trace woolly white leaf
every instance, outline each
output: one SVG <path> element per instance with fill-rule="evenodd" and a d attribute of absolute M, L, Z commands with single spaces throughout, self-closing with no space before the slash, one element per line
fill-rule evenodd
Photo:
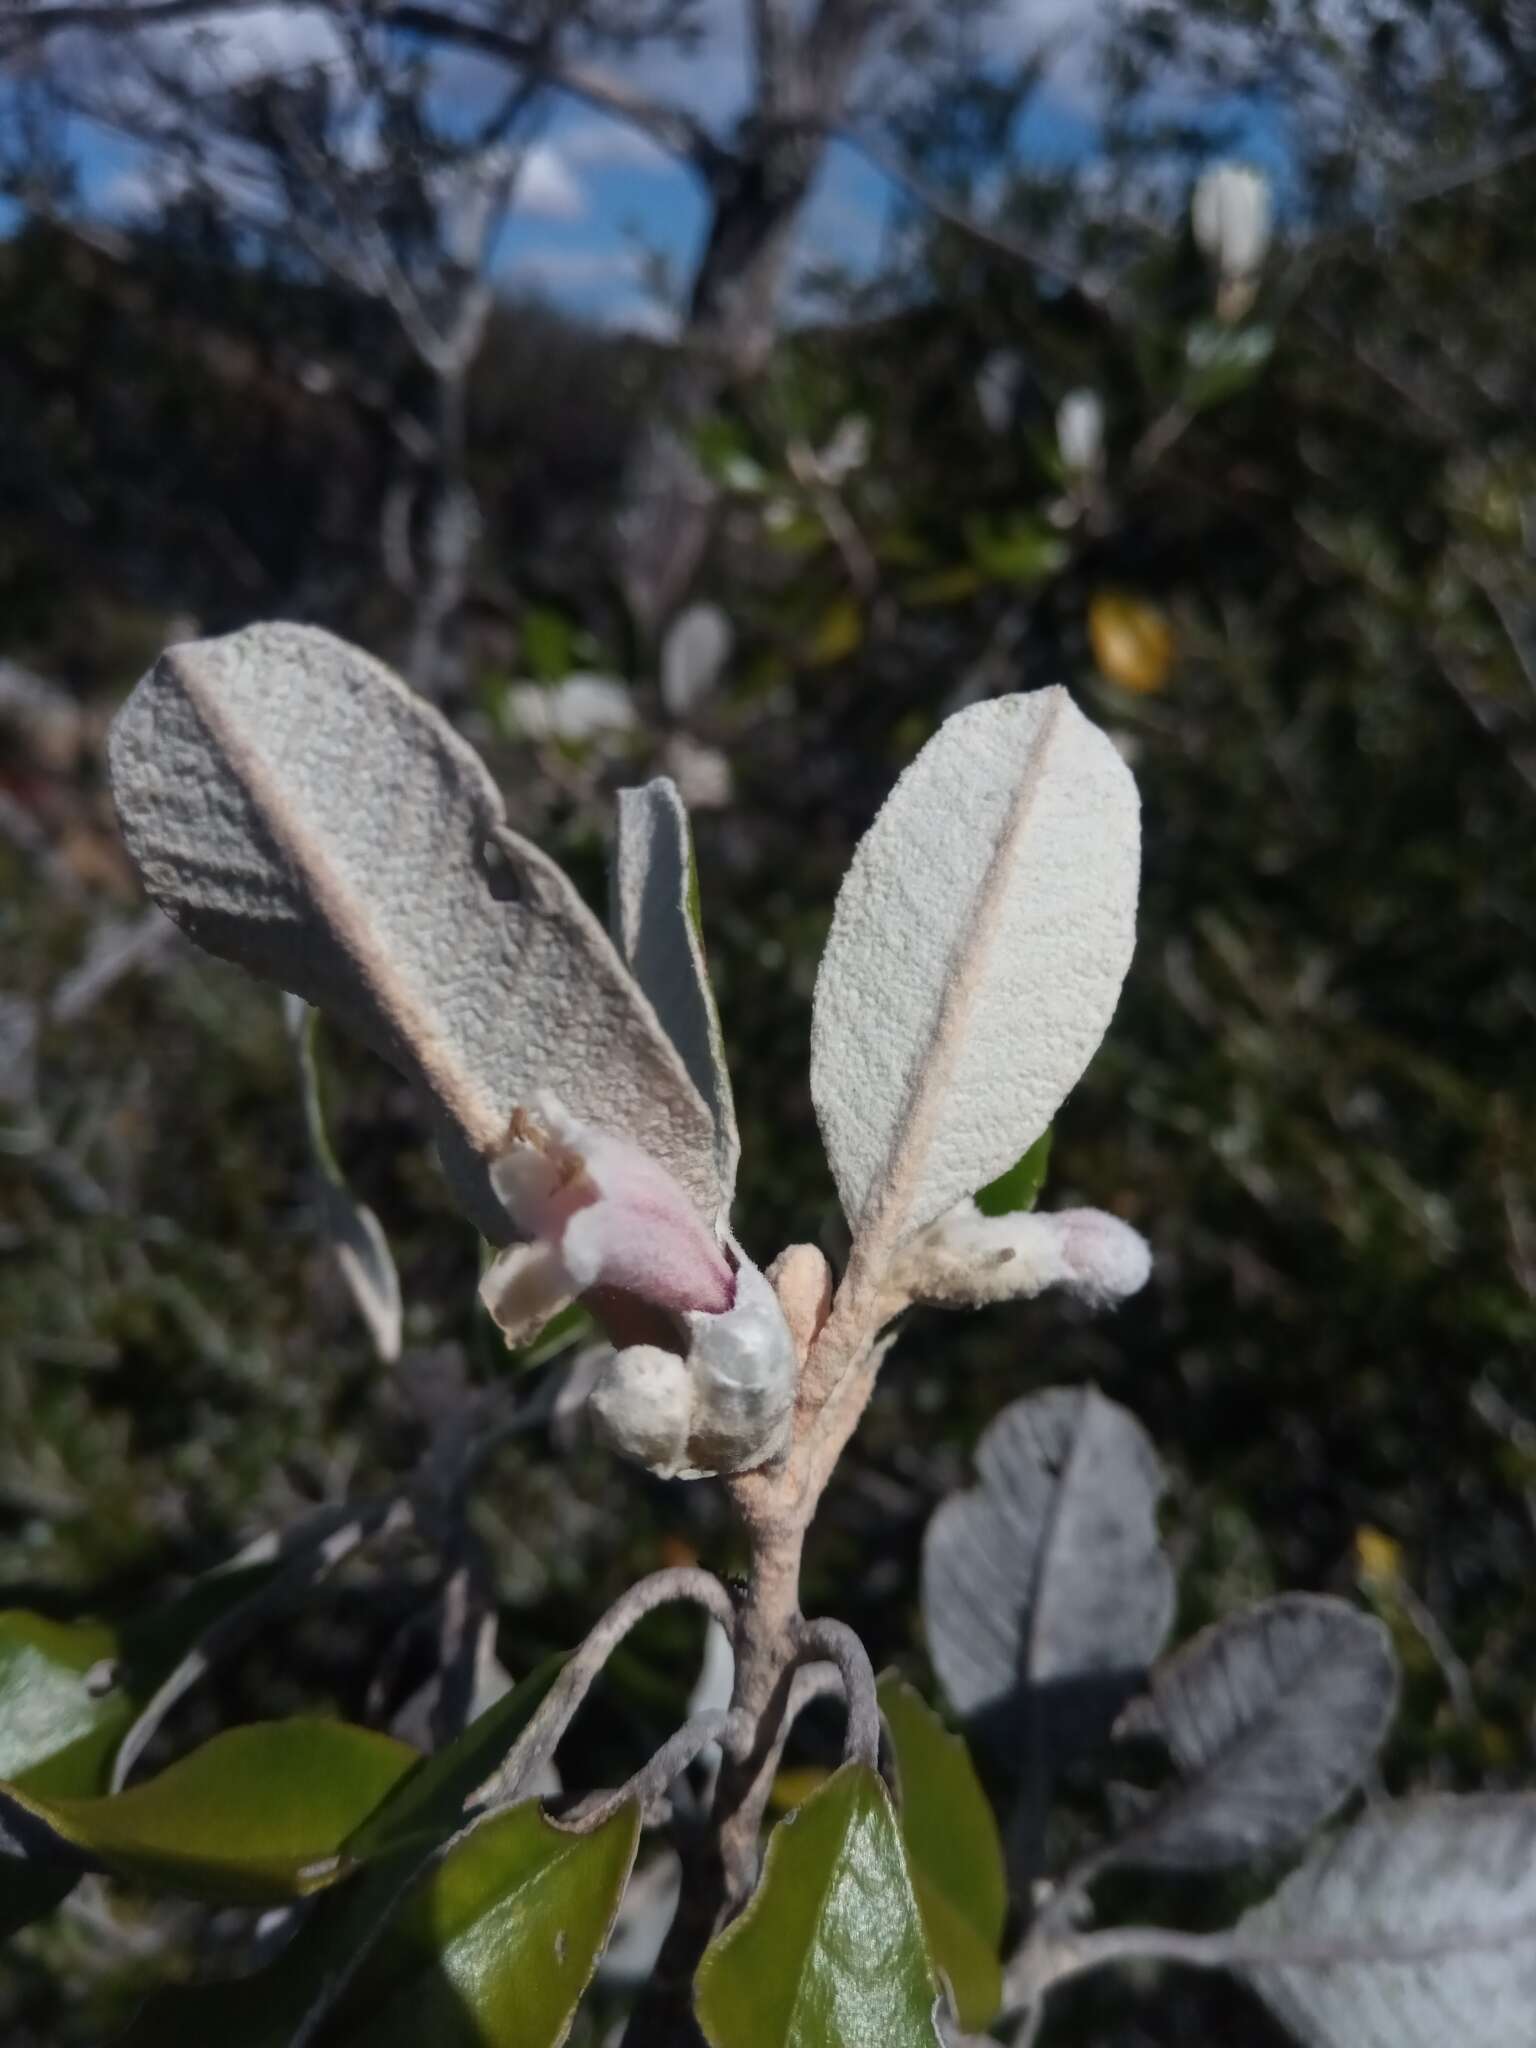
<path fill-rule="evenodd" d="M 513 1108 L 553 1089 L 579 1117 L 629 1136 L 671 1170 L 711 1218 L 722 1201 L 710 1116 L 652 1010 L 562 871 L 506 825 L 501 797 L 476 754 L 384 666 L 318 629 L 275 623 L 171 650 L 138 686 L 114 722 L 108 758 L 126 840 L 151 896 L 198 942 L 325 1009 L 418 1084 L 436 1109 L 446 1169 L 483 1234 L 504 1241 L 509 1221 L 486 1181 L 483 1157 L 500 1143 Z"/>
<path fill-rule="evenodd" d="M 844 1206 L 866 1257 L 889 1247 L 1001 1173 L 1041 1134 L 1091 1058 L 1113 1013 L 1133 946 L 1139 858 L 1138 803 L 1133 779 L 1114 748 L 1058 687 L 977 704 L 951 718 L 908 768 L 858 849 L 840 893 L 814 996 L 812 1093 Z"/>
<path fill-rule="evenodd" d="M 666 709 L 673 717 L 687 717 L 714 688 L 732 649 L 734 637 L 728 617 L 715 605 L 700 603 L 687 607 L 670 626 L 661 648 L 660 669 L 661 696 Z"/>
<path fill-rule="evenodd" d="M 1536 2040 L 1536 1796 L 1435 1796 L 1377 1808 L 1308 1859 L 1271 1898 L 1244 1916 L 1230 1940 L 1236 1966 L 1308 2048 L 1526 2048 Z"/>
<path fill-rule="evenodd" d="M 1292 1593 L 1208 1628 L 1152 1670 L 1148 1697 L 1123 1715 L 1120 1733 L 1161 1737 L 1178 1767 L 1183 1781 L 1143 1811 L 1129 1833 L 1108 1852 L 1105 1860 L 1151 1867 L 1217 1867 L 1297 1845 L 1331 1814 L 1368 1773 L 1397 1703 L 1397 1671 L 1389 1637 L 1381 1622 L 1334 1598 Z"/>
<path fill-rule="evenodd" d="M 696 869 L 687 813 L 675 784 L 660 777 L 642 787 L 619 792 L 618 828 L 611 882 L 610 926 L 622 958 L 657 1012 L 714 1121 L 716 1165 L 726 1207 L 733 1191 L 739 1155 L 739 1140 L 721 1029 L 698 928 Z"/>

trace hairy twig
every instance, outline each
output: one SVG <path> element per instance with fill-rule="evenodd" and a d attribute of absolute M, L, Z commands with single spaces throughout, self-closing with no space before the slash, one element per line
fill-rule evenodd
<path fill-rule="evenodd" d="M 639 1800 L 642 1815 L 651 1817 L 673 1783 L 711 1744 L 730 1740 L 730 1716 L 725 1710 L 711 1709 L 697 1714 L 679 1728 L 645 1764 L 619 1787 L 589 1796 L 559 1818 L 558 1825 L 586 1832 L 599 1827 L 630 1800 Z"/>
<path fill-rule="evenodd" d="M 548 1764 L 563 1734 L 615 1648 L 638 1622 L 659 1606 L 684 1600 L 701 1606 L 732 1633 L 737 1619 L 729 1593 L 716 1577 L 692 1566 L 660 1571 L 636 1583 L 607 1611 L 567 1662 L 538 1713 L 526 1727 L 498 1769 L 472 1795 L 465 1810 L 480 1813 L 495 1810 L 516 1797 L 519 1788 Z"/>
<path fill-rule="evenodd" d="M 800 1632 L 801 1649 L 820 1655 L 837 1668 L 847 1706 L 845 1759 L 877 1767 L 880 1738 L 880 1717 L 873 1670 L 867 1652 L 857 1635 L 849 1626 L 837 1620 L 824 1618 L 803 1623 Z"/>

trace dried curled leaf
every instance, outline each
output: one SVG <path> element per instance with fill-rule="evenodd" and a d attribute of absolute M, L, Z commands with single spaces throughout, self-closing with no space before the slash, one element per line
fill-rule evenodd
<path fill-rule="evenodd" d="M 583 1119 L 630 1136 L 683 1182 L 708 1218 L 722 1205 L 710 1115 L 648 1003 L 561 869 L 506 826 L 503 803 L 483 764 L 442 718 L 377 661 L 316 628 L 269 623 L 169 651 L 135 689 L 114 723 L 108 756 L 126 841 L 151 895 L 198 943 L 323 1008 L 420 1086 L 436 1111 L 446 1167 L 459 1198 L 485 1235 L 504 1241 L 509 1221 L 486 1183 L 482 1156 L 500 1141 L 513 1108 L 552 1088 Z"/>
<path fill-rule="evenodd" d="M 1112 1014 L 1133 946 L 1139 863 L 1138 803 L 1134 782 L 1109 740 L 1079 713 L 1065 690 L 1054 688 L 981 703 L 952 717 L 904 774 L 857 852 L 841 890 L 815 993 L 811 1089 L 843 1203 L 867 1258 L 888 1248 L 1000 1174 L 1044 1131 L 1098 1046 Z"/>

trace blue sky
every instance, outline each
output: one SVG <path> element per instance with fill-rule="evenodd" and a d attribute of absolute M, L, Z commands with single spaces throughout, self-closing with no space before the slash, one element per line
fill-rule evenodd
<path fill-rule="evenodd" d="M 576 312 L 612 323 L 664 331 L 670 314 L 644 284 L 642 254 L 657 252 L 685 279 L 703 226 L 702 198 L 689 174 L 632 129 L 573 102 L 557 102 L 525 161 L 513 215 L 497 249 L 497 272 L 510 289 L 534 289 Z M 804 264 L 838 263 L 858 275 L 875 265 L 894 197 L 886 180 L 855 152 L 834 144 L 804 222 L 799 253 Z M 1044 13 L 1078 28 L 1061 43 L 1067 53 L 1017 129 L 1018 155 L 1039 164 L 1074 161 L 1091 154 L 1097 141 L 1090 78 L 1078 53 L 1098 11 L 1094 0 L 1069 6 L 1044 0 Z M 725 126 L 743 99 L 746 84 L 738 0 L 712 0 L 717 30 L 695 56 L 652 59 L 647 83 Z M 310 9 L 276 0 L 236 19 L 218 50 L 185 61 L 217 63 L 224 69 L 301 65 L 327 54 L 329 30 Z M 144 152 L 114 134 L 78 121 L 70 136 L 86 210 L 101 218 L 128 220 L 144 203 L 155 173 Z M 471 112 L 498 88 L 499 74 L 475 58 L 452 59 L 443 86 L 453 105 Z M 1023 36 L 1040 33 L 1042 0 L 1017 0 L 999 12 L 999 55 L 1013 54 Z M 1251 155 L 1273 156 L 1279 145 L 1262 120 L 1253 120 Z"/>

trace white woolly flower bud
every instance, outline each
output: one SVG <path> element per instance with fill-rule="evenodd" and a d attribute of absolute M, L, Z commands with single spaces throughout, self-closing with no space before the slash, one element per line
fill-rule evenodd
<path fill-rule="evenodd" d="M 1059 403 L 1056 418 L 1058 448 L 1064 467 L 1073 477 L 1087 477 L 1097 472 L 1103 460 L 1104 412 L 1102 401 L 1094 390 L 1083 388 L 1068 393 Z"/>
<path fill-rule="evenodd" d="M 1261 269 L 1270 243 L 1272 228 L 1272 198 L 1270 184 L 1262 172 L 1240 163 L 1219 163 L 1207 169 L 1196 182 L 1191 205 L 1191 225 L 1196 245 L 1223 281 L 1234 282 L 1250 279 Z"/>
<path fill-rule="evenodd" d="M 691 1310 L 678 1317 L 689 1339 L 683 1356 L 645 1344 L 617 1352 L 597 1381 L 589 1400 L 594 1425 L 611 1446 L 663 1477 L 695 1478 L 745 1471 L 767 1462 L 787 1449 L 797 1372 L 794 1341 L 772 1288 L 760 1269 L 738 1253 L 733 1305 L 719 1314 Z"/>
<path fill-rule="evenodd" d="M 965 1308 L 1010 1299 L 1030 1298 L 1058 1286 L 1093 1307 L 1107 1307 L 1140 1290 L 1151 1273 L 1151 1251 L 1136 1229 L 1107 1213 L 1089 1207 L 1043 1214 L 1019 1212 L 988 1218 L 969 1200 L 957 1205 L 902 1248 L 892 1276 L 892 1287 L 908 1301 Z"/>

